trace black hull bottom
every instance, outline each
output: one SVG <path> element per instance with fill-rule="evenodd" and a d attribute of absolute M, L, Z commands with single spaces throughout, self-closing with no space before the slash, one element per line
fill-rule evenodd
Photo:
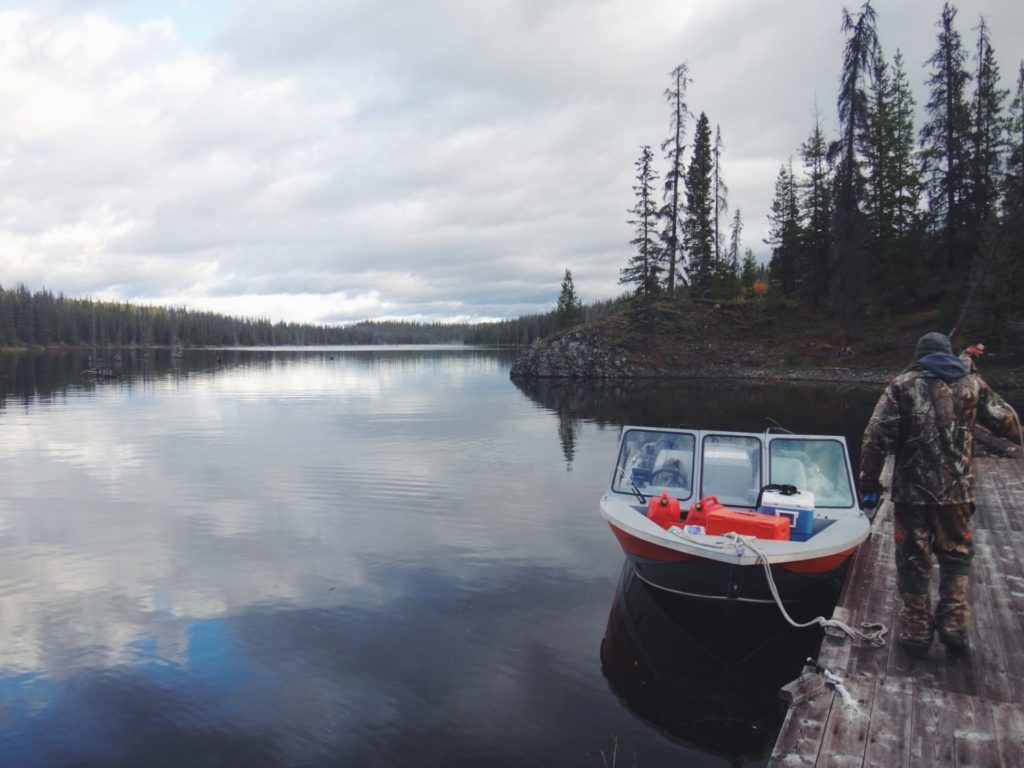
<path fill-rule="evenodd" d="M 774 600 L 762 565 L 752 566 L 736 566 L 711 560 L 695 559 L 682 562 L 667 562 L 654 560 L 630 554 L 628 559 L 637 577 L 649 585 L 681 596 L 712 602 L 757 605 L 775 605 Z M 772 567 L 773 580 L 783 602 L 787 604 L 833 599 L 837 597 L 846 569 L 845 563 L 840 569 L 823 574 L 795 573 L 779 567 Z"/>

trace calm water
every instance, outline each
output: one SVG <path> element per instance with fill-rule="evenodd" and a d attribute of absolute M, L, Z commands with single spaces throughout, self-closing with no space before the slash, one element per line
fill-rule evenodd
<path fill-rule="evenodd" d="M 798 673 L 809 632 L 792 641 L 769 616 L 760 620 L 763 639 L 681 608 L 620 577 L 624 557 L 597 511 L 624 422 L 761 430 L 767 415 L 794 429 L 860 434 L 878 392 L 818 392 L 804 388 L 759 390 L 726 386 L 541 384 L 520 389 L 508 380 L 511 353 L 468 349 L 187 352 L 183 359 L 125 354 L 123 379 L 97 384 L 81 380 L 85 355 L 0 355 L 0 765 L 608 766 L 617 743 L 619 766 L 761 764 L 781 715 L 773 691 Z M 721 636 L 749 638 L 734 648 Z"/>

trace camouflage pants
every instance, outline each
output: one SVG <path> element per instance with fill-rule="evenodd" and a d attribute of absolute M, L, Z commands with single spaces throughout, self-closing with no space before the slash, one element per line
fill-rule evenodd
<path fill-rule="evenodd" d="M 973 551 L 970 505 L 917 505 L 896 503 L 894 509 L 894 533 L 899 590 L 904 602 L 904 618 L 911 635 L 927 636 L 930 641 L 932 621 L 930 613 L 929 587 L 933 559 L 937 559 L 940 571 L 939 600 L 935 618 L 941 636 L 946 640 L 965 637 L 969 616 L 967 591 Z"/>

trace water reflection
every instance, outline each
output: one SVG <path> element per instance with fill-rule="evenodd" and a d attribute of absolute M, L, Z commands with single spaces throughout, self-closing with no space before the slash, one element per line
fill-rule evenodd
<path fill-rule="evenodd" d="M 506 354 L 473 350 L 279 351 L 186 354 L 179 363 L 157 357 L 108 385 L 82 382 L 76 354 L 9 357 L 0 421 L 0 761 L 3 765 L 340 765 L 567 764 L 617 731 L 617 711 L 609 706 L 594 647 L 620 556 L 597 518 L 595 502 L 615 435 L 581 429 L 571 476 L 562 471 L 562 448 L 551 416 L 522 397 L 508 381 Z"/>
<path fill-rule="evenodd" d="M 318 367 L 322 370 L 339 369 L 398 376 L 417 371 L 459 368 L 481 374 L 505 371 L 516 353 L 509 350 L 444 346 L 361 346 L 355 347 L 190 349 L 176 356 L 170 349 L 105 349 L 98 351 L 83 348 L 0 353 L 0 410 L 15 400 L 26 406 L 60 396 L 107 389 L 144 389 L 157 383 L 180 383 L 185 380 L 206 379 L 241 370 L 303 371 L 304 375 Z M 112 377 L 95 377 L 85 373 L 94 367 L 111 371 Z"/>
<path fill-rule="evenodd" d="M 779 688 L 794 679 L 808 655 L 814 655 L 821 638 L 820 630 L 792 630 L 773 606 L 750 606 L 728 609 L 707 602 L 681 598 L 650 587 L 636 577 L 628 563 L 624 566 L 601 647 L 602 669 L 613 690 L 633 713 L 672 741 L 701 753 L 686 765 L 763 765 L 769 756 L 786 710 L 779 699 Z M 806 620 L 830 609 L 828 595 L 819 602 L 800 605 L 798 620 Z"/>

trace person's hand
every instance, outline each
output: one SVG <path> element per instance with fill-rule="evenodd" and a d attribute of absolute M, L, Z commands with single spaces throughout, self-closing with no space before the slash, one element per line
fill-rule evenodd
<path fill-rule="evenodd" d="M 879 502 L 879 494 L 872 492 L 863 494 L 863 508 L 870 511 L 875 509 Z"/>

